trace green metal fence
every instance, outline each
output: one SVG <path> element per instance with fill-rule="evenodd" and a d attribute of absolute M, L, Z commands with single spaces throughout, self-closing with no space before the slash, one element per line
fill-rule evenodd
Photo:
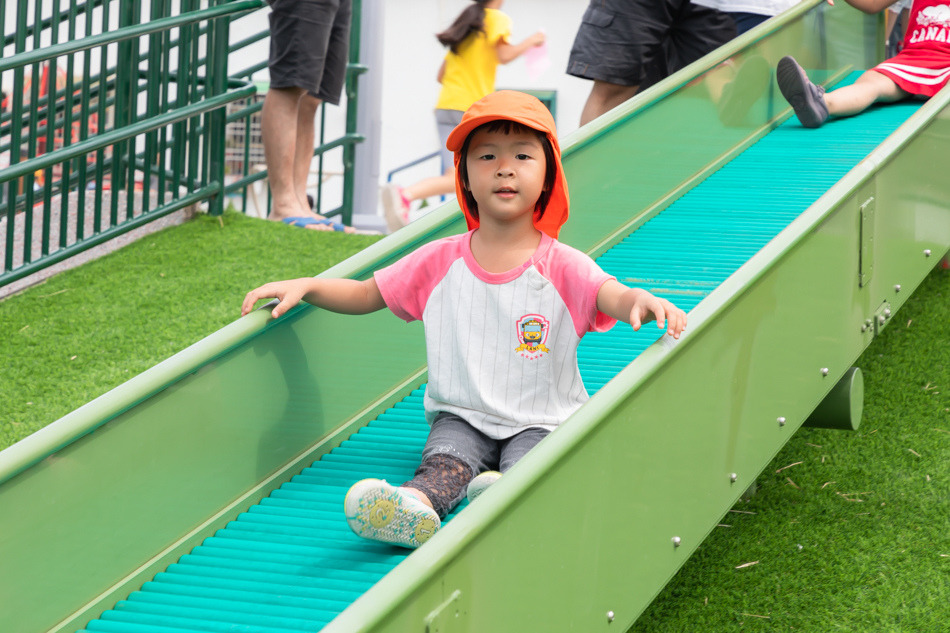
<path fill-rule="evenodd" d="M 227 124 L 243 120 L 247 131 L 263 104 L 250 102 L 258 90 L 250 76 L 267 66 L 266 58 L 240 70 L 228 72 L 237 52 L 269 37 L 261 0 L 35 0 L 0 1 L 0 33 L 3 37 L 0 78 L 5 93 L 0 124 L 0 287 L 180 209 L 205 201 L 211 214 L 223 213 L 226 196 L 242 194 L 241 208 L 246 211 L 248 186 L 267 177 L 266 169 L 250 173 L 251 134 L 245 134 L 240 173 L 228 184 L 225 163 Z M 360 1 L 354 1 L 347 88 L 346 134 L 326 142 L 324 131 L 325 111 L 321 110 L 320 145 L 315 151 L 322 172 L 324 153 L 340 147 L 343 153 L 344 187 L 342 206 L 323 213 L 351 223 L 354 147 L 363 138 L 355 133 L 357 76 L 366 69 L 358 64 Z M 231 22 L 244 17 L 263 22 L 264 30 L 233 44 L 229 42 Z M 251 104 L 228 112 L 227 105 L 242 102 Z M 322 206 L 322 177 L 315 196 Z"/>

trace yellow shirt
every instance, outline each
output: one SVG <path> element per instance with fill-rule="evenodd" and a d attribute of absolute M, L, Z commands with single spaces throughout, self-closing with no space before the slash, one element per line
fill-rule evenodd
<path fill-rule="evenodd" d="M 474 102 L 495 91 L 495 79 L 498 62 L 496 47 L 500 39 L 506 41 L 510 36 L 511 20 L 506 14 L 494 9 L 485 9 L 484 32 L 476 32 L 469 35 L 458 47 L 458 54 L 449 51 L 445 58 L 445 70 L 442 81 L 442 89 L 435 108 L 466 111 Z"/>

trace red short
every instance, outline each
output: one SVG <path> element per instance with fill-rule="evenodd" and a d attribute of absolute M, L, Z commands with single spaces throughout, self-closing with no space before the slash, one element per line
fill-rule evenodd
<path fill-rule="evenodd" d="M 950 56 L 942 52 L 917 48 L 913 48 L 904 50 L 894 57 L 871 69 L 886 76 L 895 82 L 900 88 L 913 95 L 933 96 L 945 86 L 950 78 Z"/>

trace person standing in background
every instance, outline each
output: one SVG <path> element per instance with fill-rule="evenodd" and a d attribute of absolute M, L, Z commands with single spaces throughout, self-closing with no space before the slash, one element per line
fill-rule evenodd
<path fill-rule="evenodd" d="M 314 122 L 317 109 L 321 103 L 339 104 L 344 83 L 348 57 L 351 14 L 351 0 L 267 0 L 273 12 L 269 16 L 271 33 L 269 62 L 270 84 L 262 110 L 262 130 L 268 178 L 273 200 L 269 219 L 296 226 L 318 230 L 353 231 L 314 212 L 307 199 L 306 186 L 314 151 Z"/>
<path fill-rule="evenodd" d="M 592 0 L 582 18 L 569 58 L 567 73 L 585 79 L 593 80 L 594 84 L 583 110 L 580 123 L 584 125 L 673 73 L 707 54 L 735 37 L 736 29 L 732 18 L 719 11 L 700 6 L 687 0 Z"/>

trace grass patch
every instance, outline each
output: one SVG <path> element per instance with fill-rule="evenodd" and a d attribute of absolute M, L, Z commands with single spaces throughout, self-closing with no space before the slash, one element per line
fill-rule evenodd
<path fill-rule="evenodd" d="M 950 297 L 950 274 L 937 268 L 856 363 L 864 372 L 866 398 L 862 426 L 856 433 L 804 428 L 798 431 L 758 479 L 758 492 L 747 502 L 740 502 L 735 509 L 756 514 L 727 513 L 721 522 L 732 527 L 717 527 L 630 630 L 636 633 L 680 633 L 685 631 L 930 632 L 950 630 L 947 619 L 950 608 Z M 778 473 L 774 471 L 797 462 L 803 463 Z M 739 565 L 755 561 L 759 563 L 738 569 Z"/>
<path fill-rule="evenodd" d="M 105 257 L 53 277 L 46 282 L 0 302 L 0 428 L 0 449 L 5 448 L 240 317 L 240 304 L 247 291 L 268 281 L 315 275 L 378 240 L 374 237 L 312 231 L 227 213 L 221 219 L 205 216 L 147 237 Z"/>

